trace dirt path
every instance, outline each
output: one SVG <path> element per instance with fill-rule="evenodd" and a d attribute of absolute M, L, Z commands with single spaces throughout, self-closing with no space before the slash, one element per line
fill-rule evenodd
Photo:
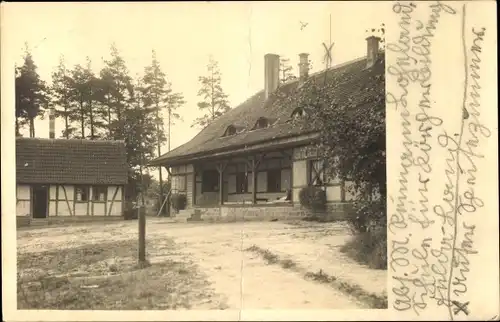
<path fill-rule="evenodd" d="M 329 268 L 329 272 L 359 281 L 366 281 L 369 289 L 382 286 L 385 290 L 385 272 L 370 270 L 341 257 L 332 247 L 343 243 L 346 237 L 340 226 L 301 227 L 279 222 L 208 224 L 199 223 L 181 224 L 168 224 L 160 219 L 148 218 L 147 233 L 147 247 L 148 259 L 154 266 L 170 260 L 186 263 L 190 267 L 195 267 L 204 277 L 210 286 L 212 296 L 193 303 L 191 309 L 344 309 L 367 308 L 367 304 L 327 284 L 304 279 L 304 275 L 277 265 L 268 264 L 259 254 L 245 250 L 254 245 L 276 253 L 285 258 L 292 258 L 304 268 L 310 270 L 325 267 Z M 102 225 L 90 225 L 82 227 L 67 227 L 40 229 L 29 231 L 18 232 L 18 251 L 22 253 L 40 252 L 58 249 L 69 249 L 81 246 L 110 242 L 117 242 L 137 238 L 137 221 Z M 176 251 L 172 251 L 166 240 L 174 241 Z M 370 282 L 370 276 L 374 276 Z"/>
<path fill-rule="evenodd" d="M 263 309 L 267 308 L 300 309 L 346 309 L 365 308 L 365 305 L 326 285 L 305 280 L 302 276 L 279 266 L 269 265 L 258 255 L 244 250 L 255 243 L 249 236 L 255 228 L 255 223 L 251 227 L 236 223 L 213 226 L 195 226 L 185 229 L 171 228 L 168 233 L 169 237 L 173 237 L 177 244 L 181 244 L 185 250 L 207 276 L 212 283 L 216 293 L 223 294 L 229 309 Z M 208 228 L 211 233 L 208 241 L 204 233 Z"/>

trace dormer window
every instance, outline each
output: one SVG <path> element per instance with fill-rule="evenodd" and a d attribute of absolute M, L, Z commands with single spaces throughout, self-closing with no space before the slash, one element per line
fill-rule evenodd
<path fill-rule="evenodd" d="M 269 125 L 269 121 L 268 119 L 264 117 L 260 117 L 257 121 L 254 127 L 254 129 L 258 129 L 267 128 Z"/>
<path fill-rule="evenodd" d="M 235 126 L 231 125 L 229 126 L 228 126 L 223 136 L 230 136 L 235 135 L 237 131 Z"/>
<path fill-rule="evenodd" d="M 303 109 L 305 108 L 296 108 L 292 113 L 292 118 L 296 119 L 304 117 L 306 114 L 305 110 Z"/>

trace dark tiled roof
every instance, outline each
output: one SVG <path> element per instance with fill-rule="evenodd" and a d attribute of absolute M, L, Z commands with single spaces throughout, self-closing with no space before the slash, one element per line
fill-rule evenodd
<path fill-rule="evenodd" d="M 246 101 L 220 117 L 211 124 L 199 132 L 193 139 L 186 143 L 150 162 L 150 165 L 168 164 L 176 160 L 201 157 L 217 152 L 250 146 L 265 141 L 303 134 L 302 130 L 289 121 L 293 112 L 293 107 L 287 108 L 274 103 L 271 97 L 266 103 L 263 89 L 255 94 Z M 338 82 L 339 86 L 335 86 L 335 91 L 334 95 L 337 99 L 338 104 L 363 105 L 369 103 L 372 92 L 366 89 L 381 86 L 385 87 L 385 82 L 374 81 L 373 75 L 385 75 L 385 54 L 381 53 L 380 58 L 372 68 L 366 68 L 366 58 L 361 58 L 330 68 L 327 75 L 330 81 Z M 297 79 L 281 86 L 277 91 L 289 95 L 293 95 L 299 84 Z M 268 119 L 272 125 L 266 128 L 252 130 L 260 116 Z M 222 137 L 229 124 L 239 128 L 236 135 Z M 313 79 L 317 80 L 324 76 L 325 70 L 310 76 L 308 81 Z"/>
<path fill-rule="evenodd" d="M 125 145 L 123 141 L 83 140 L 75 139 L 16 138 L 16 179 L 18 183 L 71 184 L 115 184 L 119 185 L 127 183 L 128 173 Z"/>

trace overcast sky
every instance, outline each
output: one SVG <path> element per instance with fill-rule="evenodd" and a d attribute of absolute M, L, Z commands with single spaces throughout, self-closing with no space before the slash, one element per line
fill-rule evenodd
<path fill-rule="evenodd" d="M 365 29 L 379 27 L 390 10 L 379 10 L 387 7 L 389 3 L 354 1 L 350 2 L 241 2 L 117 3 L 8 3 L 3 18 L 3 27 L 8 28 L 10 36 L 3 39 L 5 46 L 9 46 L 11 58 L 20 64 L 25 42 L 29 44 L 42 79 L 48 83 L 62 53 L 68 66 L 85 63 L 86 55 L 91 58 L 96 72 L 100 71 L 102 58 L 109 58 L 110 46 L 113 41 L 124 58 L 132 76 L 143 72 L 144 67 L 151 63 L 151 50 L 156 50 L 158 59 L 174 90 L 184 94 L 187 104 L 179 111 L 184 120 L 173 127 L 171 147 L 175 148 L 191 139 L 200 129 L 191 128 L 192 121 L 201 114 L 197 107 L 198 76 L 205 74 L 209 55 L 213 56 L 219 63 L 222 74 L 222 87 L 229 97 L 231 108 L 236 106 L 264 86 L 264 54 L 275 53 L 289 58 L 297 75 L 298 53 L 308 52 L 313 63 L 313 72 L 325 67 L 322 61 L 324 52 L 322 42 L 329 42 L 329 17 L 331 13 L 331 38 L 335 44 L 333 48 L 333 63 L 337 64 L 366 55 Z M 36 136 L 48 138 L 48 120 L 36 120 Z M 56 137 L 60 136 L 63 124 L 59 119 L 56 123 Z M 308 23 L 302 31 L 300 21 Z"/>

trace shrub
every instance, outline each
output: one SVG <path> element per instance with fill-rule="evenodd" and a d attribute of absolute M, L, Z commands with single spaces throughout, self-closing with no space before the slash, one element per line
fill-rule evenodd
<path fill-rule="evenodd" d="M 353 239 L 342 247 L 341 250 L 352 258 L 372 268 L 383 269 L 387 269 L 387 244 L 385 200 L 376 200 L 374 201 L 359 201 L 354 204 L 353 210 L 348 217 L 348 222 L 349 226 L 355 235 Z"/>
<path fill-rule="evenodd" d="M 171 195 L 171 200 L 172 208 L 176 211 L 184 210 L 187 204 L 187 198 L 185 194 L 181 194 L 175 193 Z"/>
<path fill-rule="evenodd" d="M 370 267 L 376 269 L 387 269 L 387 241 L 386 230 L 375 230 L 372 231 L 356 234 L 352 240 L 343 245 L 340 251 L 357 261 Z"/>
<path fill-rule="evenodd" d="M 385 229 L 386 225 L 386 204 L 384 200 L 379 200 L 371 201 L 363 200 L 354 202 L 353 207 L 352 207 L 347 220 L 349 225 L 351 229 L 355 233 L 362 233 L 367 232 L 374 229 Z"/>
<path fill-rule="evenodd" d="M 319 187 L 313 186 L 309 186 L 301 189 L 299 193 L 299 200 L 301 205 L 310 210 L 314 213 L 322 212 L 326 210 L 326 192 Z"/>

